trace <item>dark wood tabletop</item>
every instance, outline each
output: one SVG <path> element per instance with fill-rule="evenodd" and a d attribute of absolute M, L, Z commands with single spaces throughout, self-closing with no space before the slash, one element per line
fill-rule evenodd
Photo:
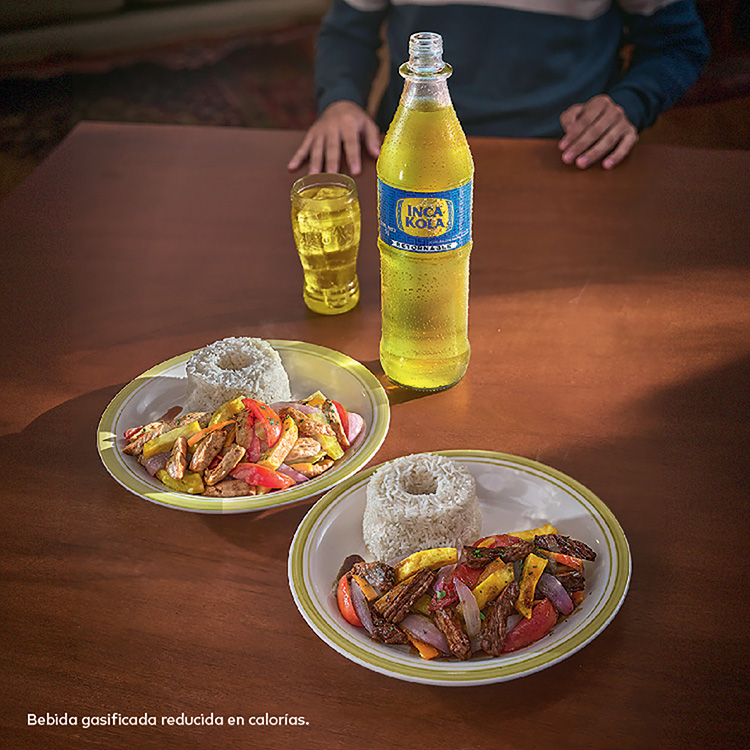
<path fill-rule="evenodd" d="M 476 170 L 470 313 L 471 362 L 464 380 L 446 392 L 420 396 L 388 386 L 378 365 L 380 321 L 374 163 L 357 180 L 362 208 L 361 303 L 352 313 L 329 318 L 306 311 L 290 224 L 288 159 L 302 136 L 297 132 L 83 123 L 0 207 L 1 288 L 0 433 L 2 567 L 0 745 L 9 748 L 446 748 L 727 748 L 744 746 L 748 714 L 747 616 L 750 387 L 750 153 L 641 146 L 614 172 L 565 168 L 552 141 L 473 139 Z M 130 493 L 110 477 L 97 454 L 95 429 L 107 404 L 130 380 L 159 362 L 233 334 L 299 340 L 331 347 L 362 362 L 386 384 L 391 402 L 391 430 L 370 465 L 409 453 L 456 448 L 501 451 L 540 461 L 582 482 L 609 507 L 626 533 L 633 559 L 631 587 L 618 614 L 597 638 L 563 662 L 521 679 L 478 687 L 439 687 L 406 682 L 376 673 L 344 658 L 315 635 L 296 609 L 286 579 L 290 539 L 315 499 L 256 513 L 206 516 L 159 506 Z M 118 717 L 215 717 L 203 726 L 119 724 Z M 293 724 L 228 726 L 231 717 L 304 717 L 304 725 Z M 99 717 L 106 725 L 83 727 L 84 717 Z"/>

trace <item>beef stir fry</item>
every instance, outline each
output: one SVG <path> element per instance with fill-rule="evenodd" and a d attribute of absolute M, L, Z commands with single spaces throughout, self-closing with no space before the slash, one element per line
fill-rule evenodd
<path fill-rule="evenodd" d="M 583 600 L 585 586 L 584 563 L 595 561 L 596 553 L 585 543 L 560 534 L 548 524 L 538 529 L 485 537 L 461 549 L 446 547 L 417 552 L 396 563 L 366 562 L 359 556 L 350 556 L 344 562 L 334 584 L 339 611 L 350 625 L 365 628 L 373 640 L 388 644 L 411 645 L 425 658 L 453 657 L 464 660 L 478 655 L 496 657 L 526 647 L 549 633 L 560 620 L 569 616 Z"/>

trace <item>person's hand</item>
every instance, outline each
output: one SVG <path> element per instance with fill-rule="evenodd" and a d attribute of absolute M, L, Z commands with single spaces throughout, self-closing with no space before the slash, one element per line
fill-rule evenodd
<path fill-rule="evenodd" d="M 560 115 L 560 122 L 565 133 L 558 146 L 562 152 L 562 160 L 567 164 L 574 164 L 579 168 L 584 169 L 600 161 L 604 169 L 611 169 L 617 165 L 627 156 L 638 141 L 638 132 L 625 114 L 624 110 L 607 95 L 602 94 L 594 97 L 584 104 L 574 104 Z"/>
<path fill-rule="evenodd" d="M 362 144 L 373 159 L 378 157 L 380 149 L 380 131 L 373 119 L 358 105 L 350 101 L 342 100 L 330 104 L 308 130 L 300 146 L 288 164 L 288 170 L 293 171 L 309 160 L 309 174 L 322 172 L 340 172 L 342 149 L 352 175 L 360 175 L 362 162 Z"/>

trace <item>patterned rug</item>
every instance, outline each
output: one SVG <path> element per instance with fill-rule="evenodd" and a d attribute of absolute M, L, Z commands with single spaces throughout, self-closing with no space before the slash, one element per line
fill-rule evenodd
<path fill-rule="evenodd" d="M 214 48 L 171 51 L 161 62 L 141 61 L 104 72 L 76 72 L 44 78 L 0 79 L 0 151 L 5 161 L 16 159 L 40 162 L 80 120 L 113 121 L 268 128 L 307 128 L 315 118 L 315 104 L 312 73 L 313 29 L 300 38 L 239 46 L 218 51 Z"/>

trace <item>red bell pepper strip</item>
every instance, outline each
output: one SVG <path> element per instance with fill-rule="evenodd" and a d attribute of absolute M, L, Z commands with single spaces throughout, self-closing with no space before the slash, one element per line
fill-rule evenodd
<path fill-rule="evenodd" d="M 348 413 L 342 405 L 338 402 L 332 399 L 330 400 L 336 408 L 339 418 L 341 422 L 344 434 L 348 436 L 349 428 L 349 418 Z"/>
<path fill-rule="evenodd" d="M 558 563 L 576 570 L 581 571 L 583 570 L 583 560 L 579 558 L 570 555 L 538 549 L 535 553 L 553 560 Z"/>
<path fill-rule="evenodd" d="M 240 462 L 230 473 L 234 478 L 243 480 L 249 484 L 274 489 L 284 489 L 296 484 L 295 480 L 285 475 L 263 466 L 257 464 L 245 462 Z"/>
<path fill-rule="evenodd" d="M 282 432 L 282 423 L 278 415 L 271 407 L 264 403 L 251 398 L 244 398 L 243 403 L 253 416 L 257 423 L 260 423 L 265 432 L 265 439 L 268 447 L 272 447 L 278 440 Z"/>
<path fill-rule="evenodd" d="M 337 590 L 337 600 L 340 612 L 346 621 L 352 625 L 358 627 L 364 627 L 354 608 L 352 600 L 349 576 L 346 574 L 341 577 Z"/>
<path fill-rule="evenodd" d="M 508 632 L 501 653 L 508 653 L 525 647 L 538 640 L 548 633 L 557 622 L 558 617 L 555 608 L 549 600 L 545 598 L 535 606 L 529 619 L 523 618 Z"/>

